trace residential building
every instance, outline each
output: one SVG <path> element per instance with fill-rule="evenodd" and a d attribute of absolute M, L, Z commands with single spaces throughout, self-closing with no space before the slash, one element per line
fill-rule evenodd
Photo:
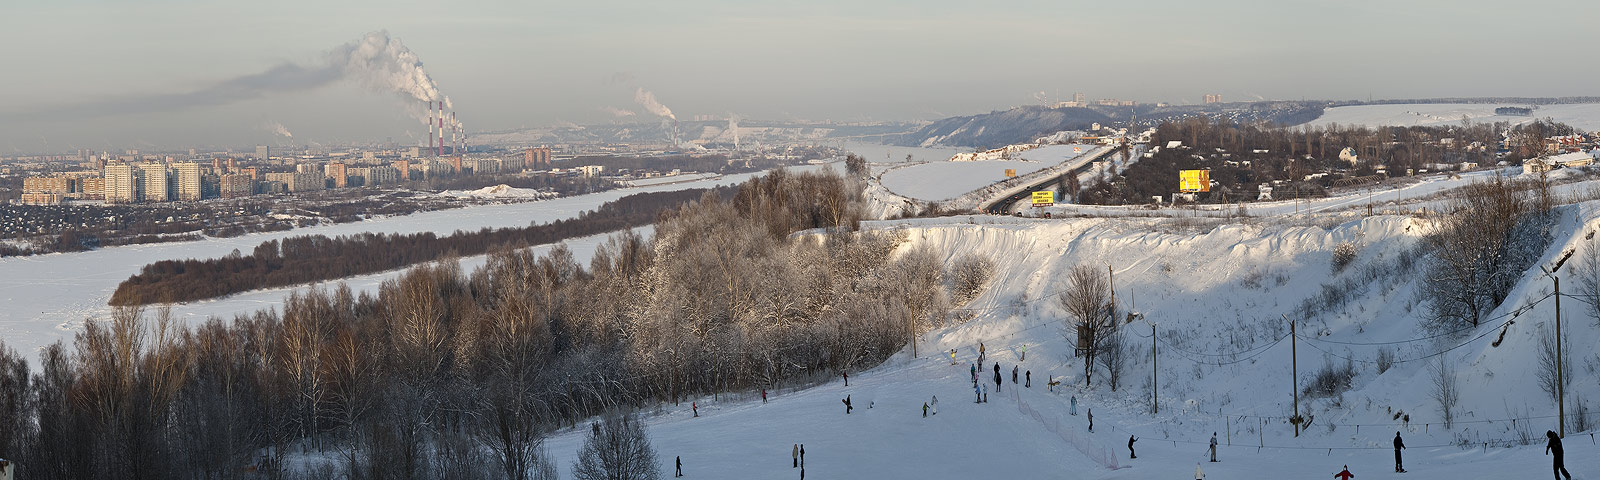
<path fill-rule="evenodd" d="M 291 193 L 314 191 L 319 191 L 325 189 L 325 181 L 324 176 L 314 173 L 268 173 L 264 175 L 266 181 L 271 182 L 276 182 L 282 184 L 285 191 Z"/>
<path fill-rule="evenodd" d="M 221 176 L 220 185 L 220 195 L 224 198 L 233 198 L 251 195 L 254 193 L 254 181 L 249 175 L 241 174 L 227 174 Z"/>
<path fill-rule="evenodd" d="M 349 174 L 347 165 L 340 163 L 330 163 L 324 166 L 324 177 L 334 179 L 334 188 L 346 188 L 348 185 L 348 178 Z"/>
<path fill-rule="evenodd" d="M 192 162 L 181 162 L 173 164 L 172 171 L 174 177 L 173 181 L 175 186 L 174 193 L 179 201 L 197 201 L 203 198 L 200 170 L 200 164 Z"/>
<path fill-rule="evenodd" d="M 270 159 L 270 147 L 265 145 L 258 145 L 256 148 L 256 159 L 263 161 Z"/>
<path fill-rule="evenodd" d="M 132 165 L 124 163 L 118 163 L 105 166 L 104 198 L 107 203 L 132 203 L 140 200 L 141 171 Z"/>

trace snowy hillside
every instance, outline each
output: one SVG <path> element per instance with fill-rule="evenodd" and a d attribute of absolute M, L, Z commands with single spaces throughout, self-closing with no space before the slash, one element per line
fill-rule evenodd
<path fill-rule="evenodd" d="M 1507 300 L 1477 328 L 1447 336 L 1431 335 L 1418 326 L 1427 312 L 1417 293 L 1422 268 L 1414 249 L 1434 226 L 1428 217 L 1344 214 L 1255 218 L 1240 224 L 1221 219 L 1121 217 L 1044 220 L 981 216 L 875 222 L 869 228 L 906 230 L 906 249 L 927 246 L 954 257 L 982 251 L 995 260 L 998 274 L 986 292 L 964 308 L 972 320 L 920 335 L 917 359 L 906 350 L 877 368 L 813 388 L 777 391 L 765 405 L 755 393 L 699 399 L 700 418 L 694 418 L 687 403 L 646 413 L 651 435 L 666 472 L 680 455 L 690 479 L 799 478 L 788 457 L 792 443 L 806 444 L 808 473 L 815 478 L 1189 478 L 1199 461 L 1209 479 L 1328 478 L 1346 464 L 1360 478 L 1387 475 L 1394 465 L 1390 444 L 1397 430 L 1405 437 L 1407 478 L 1536 478 L 1549 472 L 1542 432 L 1556 429 L 1554 403 L 1537 385 L 1538 338 L 1554 318 L 1549 281 L 1536 268 L 1524 273 Z M 1133 355 L 1118 391 L 1112 393 L 1101 370 L 1090 388 L 1083 385 L 1081 358 L 1073 357 L 1055 295 L 1067 288 L 1068 271 L 1081 264 L 1112 271 L 1119 307 L 1145 315 L 1130 325 Z M 1566 413 L 1575 413 L 1579 399 L 1600 398 L 1596 323 L 1568 296 L 1563 327 L 1575 362 Z M 1600 226 L 1600 202 L 1560 206 L 1552 242 L 1538 263 L 1551 266 L 1567 250 L 1584 256 Z M 1350 390 L 1332 397 L 1300 397 L 1299 410 L 1312 422 L 1297 439 L 1287 418 L 1292 414 L 1291 359 L 1297 359 L 1300 388 L 1324 365 L 1355 367 Z M 1430 363 L 1441 357 L 1455 369 L 1461 393 L 1453 428 L 1445 428 L 1432 395 Z M 969 370 L 981 341 L 1005 374 L 1003 390 L 989 392 L 989 403 L 976 405 Z M 1567 466 L 1582 479 L 1600 471 L 1589 432 L 1567 432 Z M 547 443 L 565 474 L 580 444 L 583 427 L 559 433 Z M 1336 272 L 1332 266 L 1333 249 L 1344 242 L 1358 246 L 1354 263 Z M 1010 369 L 1017 364 L 1034 376 L 1032 389 L 1011 384 Z M 1218 433 L 1220 463 L 1206 462 L 1205 442 Z M 923 419 L 920 406 L 938 396 L 938 415 Z M 1376 361 L 1385 348 L 1395 360 L 1380 374 Z M 1064 381 L 1062 393 L 1045 391 L 1050 376 Z M 1128 458 L 1129 435 L 1138 437 L 1138 459 Z M 1564 295 L 1573 284 L 1570 264 L 1562 270 Z M 1293 337 L 1283 317 L 1304 319 Z M 847 416 L 840 401 L 849 394 L 857 410 Z M 1150 414 L 1152 389 L 1159 392 L 1159 414 Z M 1094 410 L 1095 432 L 1088 432 L 1088 410 Z M 1070 415 L 1072 395 L 1078 399 L 1079 416 Z M 993 388 L 990 363 L 981 376 Z M 1159 348 L 1153 365 L 1151 343 Z"/>
<path fill-rule="evenodd" d="M 1365 105 L 1328 108 L 1322 116 L 1308 124 L 1319 127 L 1334 124 L 1345 126 L 1361 125 L 1370 127 L 1385 126 L 1445 126 L 1460 125 L 1464 117 L 1475 123 L 1508 122 L 1512 124 L 1518 124 L 1548 117 L 1585 131 L 1600 130 L 1600 104 L 1567 104 L 1541 105 L 1529 116 L 1511 116 L 1495 115 L 1495 108 L 1503 106 L 1526 106 L 1521 104 L 1392 104 L 1388 105 Z"/>

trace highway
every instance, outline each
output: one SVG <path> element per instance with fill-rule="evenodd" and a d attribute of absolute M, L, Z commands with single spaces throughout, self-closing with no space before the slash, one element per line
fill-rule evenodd
<path fill-rule="evenodd" d="M 1087 155 L 1078 157 L 1068 161 L 1078 163 L 1069 167 L 1067 172 L 1038 181 L 1019 191 L 996 200 L 992 200 L 982 205 L 980 211 L 987 213 L 1009 215 L 1016 204 L 1024 200 L 1031 200 L 1032 192 L 1051 188 L 1067 175 L 1079 175 L 1090 170 L 1096 162 L 1121 150 L 1114 147 L 1092 156 Z"/>

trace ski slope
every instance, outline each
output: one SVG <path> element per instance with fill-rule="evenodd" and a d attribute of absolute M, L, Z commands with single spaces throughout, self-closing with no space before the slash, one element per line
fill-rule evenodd
<path fill-rule="evenodd" d="M 644 412 L 665 473 L 681 455 L 689 478 L 724 479 L 799 478 L 788 457 L 792 443 L 805 443 L 811 478 L 1190 478 L 1198 461 L 1210 479 L 1328 478 L 1346 464 L 1361 479 L 1392 472 L 1391 440 L 1398 430 L 1404 436 L 1407 479 L 1538 478 L 1548 473 L 1551 459 L 1543 453 L 1543 431 L 1554 428 L 1555 405 L 1536 385 L 1538 337 L 1554 315 L 1547 278 L 1530 271 L 1480 328 L 1435 340 L 1417 326 L 1427 311 L 1417 301 L 1418 271 L 1393 266 L 1433 228 L 1429 220 L 1404 216 L 1324 216 L 1311 221 L 1260 219 L 1249 224 L 1196 225 L 1171 218 L 1024 219 L 980 216 L 874 222 L 869 227 L 905 229 L 909 248 L 926 245 L 953 258 L 966 252 L 983 252 L 995 259 L 998 273 L 986 292 L 965 307 L 973 320 L 920 335 L 918 358 L 905 350 L 880 366 L 809 389 L 776 391 L 765 405 L 754 392 L 698 400 L 701 417 L 693 418 L 687 402 Z M 1066 288 L 1067 273 L 1078 264 L 1113 271 L 1119 306 L 1145 315 L 1130 325 L 1134 354 L 1117 392 L 1109 390 L 1103 370 L 1085 387 L 1080 360 L 1072 355 L 1054 296 Z M 1291 363 L 1298 363 L 1299 385 L 1327 362 L 1341 363 L 1351 357 L 1357 371 L 1350 390 L 1335 398 L 1300 398 L 1299 411 L 1313 420 L 1298 438 L 1286 420 L 1293 410 Z M 1568 306 L 1564 331 L 1575 350 L 1568 414 L 1577 398 L 1600 398 L 1592 346 L 1600 341 L 1595 321 Z M 1540 263 L 1550 265 L 1566 250 L 1593 248 L 1589 235 L 1600 229 L 1600 202 L 1561 206 L 1553 241 Z M 1329 285 L 1365 271 L 1380 272 L 1343 305 L 1317 311 L 1291 340 L 1283 318 Z M 1445 428 L 1430 396 L 1428 362 L 1439 355 L 1456 368 L 1462 392 L 1454 428 Z M 1004 370 L 1004 389 L 976 405 L 968 371 L 980 341 Z M 1567 465 L 1577 478 L 1592 478 L 1600 469 L 1590 432 L 1568 432 Z M 546 445 L 566 475 L 587 428 L 581 425 L 552 436 Z M 1330 266 L 1331 250 L 1345 241 L 1360 246 L 1356 262 L 1336 274 Z M 1381 375 L 1373 364 L 1378 347 L 1366 343 L 1386 343 L 1401 360 Z M 1019 363 L 1036 377 L 1031 389 L 1010 382 L 1010 368 Z M 1220 463 L 1203 462 L 1211 433 L 1218 432 Z M 1160 414 L 1151 414 L 1151 370 L 1156 371 Z M 939 415 L 923 419 L 920 406 L 937 395 Z M 1533 435 L 1533 444 L 1505 446 L 1522 428 Z M 1046 392 L 1044 382 L 1053 375 L 1069 386 L 1061 393 Z M 1127 458 L 1128 436 L 1138 436 L 1139 459 Z M 847 416 L 840 401 L 848 394 L 858 408 Z M 1077 396 L 1081 415 L 1069 415 L 1068 397 Z M 1150 361 L 1150 343 L 1160 344 L 1156 365 Z M 1095 433 L 1086 428 L 1089 409 L 1095 414 Z M 1410 415 L 1409 425 L 1395 418 L 1398 410 Z M 1508 324 L 1499 347 L 1491 344 Z"/>
<path fill-rule="evenodd" d="M 1600 130 L 1600 104 L 1569 104 L 1539 105 L 1530 116 L 1511 116 L 1495 115 L 1494 110 L 1498 107 L 1507 106 L 1524 107 L 1528 105 L 1508 104 L 1402 104 L 1345 106 L 1326 109 L 1322 116 L 1308 124 L 1321 128 L 1333 123 L 1343 126 L 1459 126 L 1464 118 L 1474 123 L 1507 122 L 1514 125 L 1548 117 L 1587 132 Z"/>

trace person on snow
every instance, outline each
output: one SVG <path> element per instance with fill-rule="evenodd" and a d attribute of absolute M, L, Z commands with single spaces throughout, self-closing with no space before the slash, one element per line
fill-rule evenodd
<path fill-rule="evenodd" d="M 765 389 L 761 389 L 761 395 L 763 400 L 763 404 L 767 403 L 767 393 Z"/>
<path fill-rule="evenodd" d="M 1087 413 L 1088 425 L 1088 431 L 1093 433 L 1093 421 L 1092 408 L 1089 408 L 1086 413 Z"/>
<path fill-rule="evenodd" d="M 926 401 L 922 407 L 923 412 L 922 413 L 923 418 L 927 418 L 928 414 L 929 407 Z"/>
<path fill-rule="evenodd" d="M 978 382 L 977 377 L 976 371 L 978 367 L 975 365 L 970 365 L 971 374 L 973 383 L 976 388 Z"/>
<path fill-rule="evenodd" d="M 975 382 L 974 387 L 975 394 L 976 400 L 975 398 L 975 403 L 982 403 L 983 398 L 982 395 L 982 389 Z"/>
<path fill-rule="evenodd" d="M 693 415 L 694 417 L 698 417 L 697 403 L 693 402 L 691 403 L 692 407 Z"/>
<path fill-rule="evenodd" d="M 1130 434 L 1130 438 L 1128 442 L 1128 447 L 1130 451 L 1130 459 L 1135 459 L 1137 458 L 1136 454 L 1134 450 L 1134 444 L 1138 439 Z"/>
<path fill-rule="evenodd" d="M 1031 388 L 1031 370 L 1029 371 L 1025 371 L 1025 388 Z"/>
<path fill-rule="evenodd" d="M 1354 476 L 1348 469 L 1348 465 L 1345 465 L 1342 471 L 1334 475 L 1334 477 L 1340 480 L 1348 480 Z"/>
<path fill-rule="evenodd" d="M 954 349 L 953 348 L 950 352 L 951 361 L 951 365 L 956 365 L 956 350 Z"/>
<path fill-rule="evenodd" d="M 792 448 L 792 468 L 798 468 L 799 464 L 799 444 L 795 444 Z"/>
<path fill-rule="evenodd" d="M 842 372 L 845 386 L 849 387 L 848 380 L 848 372 L 846 371 L 847 372 Z"/>
<path fill-rule="evenodd" d="M 851 404 L 850 395 L 847 395 L 846 399 L 841 400 L 847 409 L 847 414 L 850 414 L 852 409 L 853 408 Z"/>
<path fill-rule="evenodd" d="M 800 446 L 800 464 L 802 468 L 802 476 L 803 474 L 804 463 L 805 453 L 805 449 L 803 443 Z"/>
<path fill-rule="evenodd" d="M 676 463 L 676 470 L 675 477 L 683 477 L 682 471 L 682 467 L 681 456 L 675 457 Z"/>
<path fill-rule="evenodd" d="M 1205 476 L 1201 468 L 1201 463 L 1197 462 L 1195 473 L 1195 480 L 1204 480 Z"/>
<path fill-rule="evenodd" d="M 996 389 L 997 393 L 1001 391 L 1001 387 L 1003 379 L 997 370 L 994 377 L 994 381 L 996 385 Z M 998 371 L 998 364 L 997 369 Z"/>
<path fill-rule="evenodd" d="M 1019 359 L 1019 361 L 1025 361 L 1026 351 L 1026 344 L 1022 344 L 1024 345 L 1021 345 L 1021 355 Z"/>
<path fill-rule="evenodd" d="M 1013 384 L 1018 383 L 1019 367 L 1014 365 L 1012 374 L 1012 378 Z"/>
<path fill-rule="evenodd" d="M 1398 430 L 1393 442 L 1395 457 L 1395 473 L 1404 473 L 1401 450 L 1406 448 L 1403 442 L 1399 431 Z"/>
<path fill-rule="evenodd" d="M 1567 480 L 1573 478 L 1565 468 L 1563 459 L 1564 455 L 1562 443 L 1556 432 L 1547 430 L 1548 443 L 1546 453 L 1548 456 L 1552 451 L 1554 452 L 1553 463 L 1553 469 L 1556 480 L 1561 480 L 1563 474 Z"/>
<path fill-rule="evenodd" d="M 980 356 L 981 356 L 986 352 L 984 344 L 980 341 Z"/>
<path fill-rule="evenodd" d="M 1077 401 L 1075 395 L 1072 395 L 1070 401 L 1071 406 L 1070 410 L 1070 414 L 1074 416 L 1077 415 L 1076 410 L 1077 405 Z"/>
<path fill-rule="evenodd" d="M 937 415 L 937 397 L 933 395 L 931 402 L 931 408 L 933 415 Z"/>
<path fill-rule="evenodd" d="M 986 384 L 982 386 L 982 399 L 983 397 L 982 403 L 987 403 L 987 386 Z"/>
<path fill-rule="evenodd" d="M 1216 456 L 1217 446 L 1218 444 L 1217 435 L 1215 431 L 1209 443 L 1210 451 L 1210 462 L 1217 462 Z"/>

